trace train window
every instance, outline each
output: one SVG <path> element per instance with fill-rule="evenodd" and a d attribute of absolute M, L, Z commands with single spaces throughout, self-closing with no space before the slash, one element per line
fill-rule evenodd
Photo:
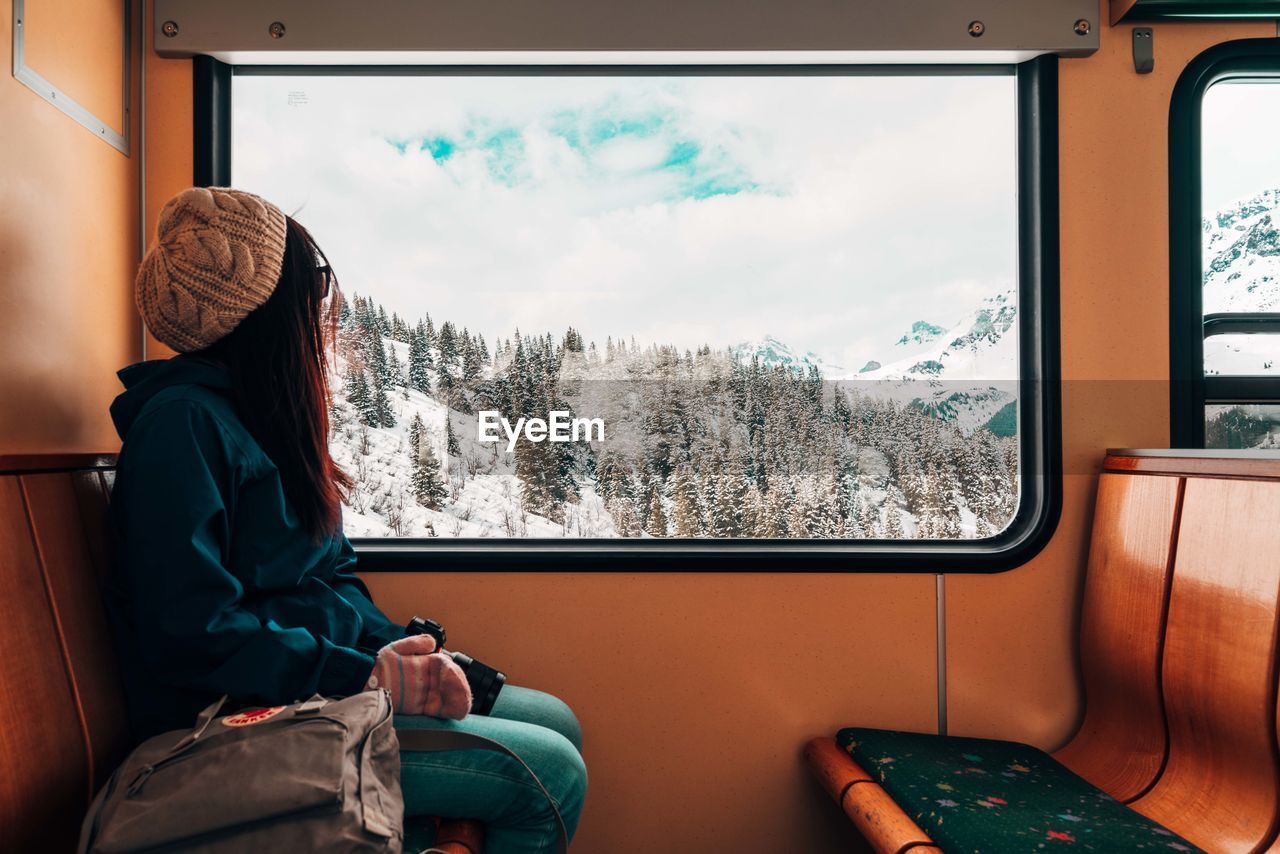
<path fill-rule="evenodd" d="M 1280 51 L 1268 40 L 1231 43 L 1213 48 L 1189 66 L 1175 92 L 1171 121 L 1172 357 L 1174 378 L 1173 439 L 1175 446 L 1221 448 L 1277 448 L 1280 419 L 1280 151 L 1273 142 L 1280 133 Z"/>
<path fill-rule="evenodd" d="M 1048 373 L 1054 325 L 1039 264 L 1057 239 L 1042 234 L 1043 171 L 1057 166 L 1041 147 L 1038 79 L 1054 59 L 1015 66 L 927 69 L 822 67 L 238 68 L 228 72 L 230 147 L 216 166 L 234 184 L 274 199 L 312 229 L 347 294 L 339 333 L 332 443 L 336 458 L 357 480 L 345 513 L 347 531 L 368 556 L 571 553 L 697 557 L 789 550 L 799 562 L 946 553 L 970 569 L 995 568 L 1047 519 L 1052 491 Z"/>

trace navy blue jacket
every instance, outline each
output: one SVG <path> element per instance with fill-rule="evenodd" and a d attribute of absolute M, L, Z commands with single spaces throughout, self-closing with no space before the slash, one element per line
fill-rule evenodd
<path fill-rule="evenodd" d="M 405 634 L 374 605 L 364 584 L 353 574 L 357 557 L 341 532 L 319 543 L 305 530 L 286 500 L 278 470 L 240 421 L 229 398 L 230 382 L 224 368 L 202 359 L 182 357 L 133 365 L 119 372 L 126 389 L 113 403 L 110 414 L 123 441 L 111 504 L 119 553 L 107 590 L 107 604 L 117 636 L 130 717 L 136 737 L 191 725 L 198 711 L 223 694 L 231 695 L 231 706 L 284 704 L 314 694 L 345 695 L 361 691 L 373 665 L 372 651 Z"/>

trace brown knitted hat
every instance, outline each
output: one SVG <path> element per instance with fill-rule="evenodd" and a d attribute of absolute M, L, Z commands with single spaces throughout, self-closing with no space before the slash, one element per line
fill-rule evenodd
<path fill-rule="evenodd" d="M 254 194 L 227 188 L 192 188 L 177 193 L 160 212 L 156 242 L 145 256 L 137 275 L 135 300 L 147 326 L 157 339 L 179 352 L 189 352 L 205 348 L 231 332 L 252 311 L 265 303 L 274 291 L 282 270 L 286 238 L 286 218 L 278 208 Z"/>

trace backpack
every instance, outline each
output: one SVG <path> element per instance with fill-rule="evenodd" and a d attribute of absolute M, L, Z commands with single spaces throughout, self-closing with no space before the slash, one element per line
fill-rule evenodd
<path fill-rule="evenodd" d="M 193 730 L 168 732 L 145 741 L 125 759 L 96 797 L 83 823 L 78 854 L 126 854 L 173 851 L 230 854 L 246 851 L 368 852 L 401 854 L 404 806 L 399 781 L 399 750 L 432 751 L 475 748 L 499 751 L 518 760 L 555 808 L 554 800 L 523 761 L 497 742 L 460 731 L 415 730 L 396 733 L 389 694 L 379 689 L 336 700 L 316 696 L 304 702 L 219 716 L 226 697 L 202 711 Z M 556 809 L 561 853 L 568 846 L 563 823 Z"/>

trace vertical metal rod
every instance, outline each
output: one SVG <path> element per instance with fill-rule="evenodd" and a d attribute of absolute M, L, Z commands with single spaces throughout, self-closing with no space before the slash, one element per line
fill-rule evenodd
<path fill-rule="evenodd" d="M 139 127 L 138 131 L 139 173 L 138 185 L 139 199 L 139 263 L 145 256 L 148 242 L 146 192 L 147 188 L 146 175 L 147 168 L 146 145 L 146 66 L 148 23 L 151 17 L 147 14 L 148 0 L 139 0 L 141 11 L 140 17 L 139 103 Z M 139 315 L 139 325 L 141 332 L 141 360 L 147 360 L 147 332 L 145 323 Z"/>
<path fill-rule="evenodd" d="M 947 709 L 946 647 L 945 575 L 939 572 L 936 576 L 936 653 L 938 734 L 945 736 L 948 732 Z"/>

